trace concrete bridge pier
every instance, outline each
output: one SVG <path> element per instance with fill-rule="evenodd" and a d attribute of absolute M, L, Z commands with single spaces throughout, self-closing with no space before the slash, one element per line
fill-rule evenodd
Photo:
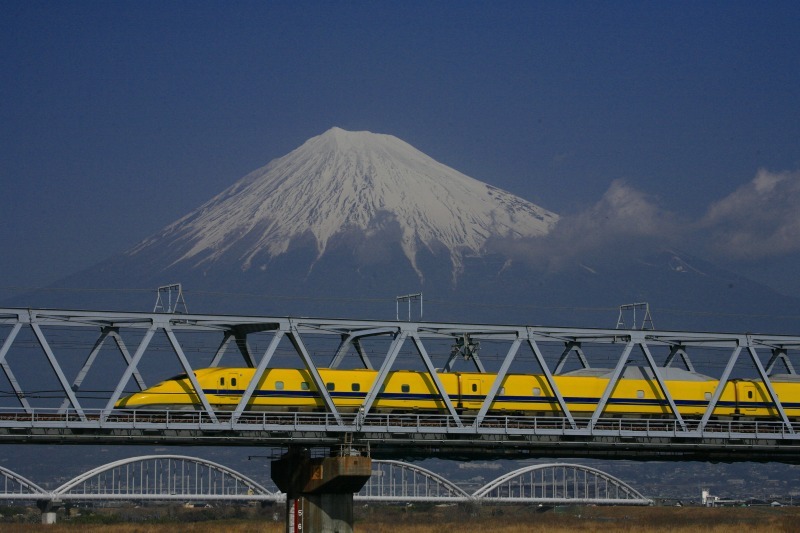
<path fill-rule="evenodd" d="M 287 494 L 287 503 L 285 524 L 287 533 L 297 533 L 304 531 L 315 533 L 353 533 L 353 494 L 359 491 L 371 476 L 371 458 L 347 450 L 344 454 L 319 458 L 311 458 L 307 450 L 299 448 L 290 448 L 289 452 L 276 461 L 272 461 L 271 475 L 278 488 Z"/>
<path fill-rule="evenodd" d="M 59 500 L 37 500 L 37 507 L 41 510 L 42 516 L 41 524 L 55 524 L 56 522 L 58 509 L 62 506 L 62 502 Z"/>

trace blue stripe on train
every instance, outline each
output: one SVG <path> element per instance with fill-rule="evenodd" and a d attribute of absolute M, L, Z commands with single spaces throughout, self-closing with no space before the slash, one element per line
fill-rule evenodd
<path fill-rule="evenodd" d="M 254 397 L 294 399 L 314 399 L 318 398 L 315 391 L 269 390 L 257 390 L 253 392 Z M 437 394 L 414 393 L 384 393 L 378 393 L 377 400 L 408 401 L 434 401 L 441 400 Z M 547 396 L 518 396 L 502 395 L 495 398 L 495 403 L 552 404 L 558 403 L 556 398 Z M 665 407 L 669 404 L 665 400 L 650 398 L 612 398 L 608 400 L 608 405 L 621 405 L 659 407 Z M 362 392 L 334 391 L 328 391 L 333 399 L 366 399 L 366 393 Z M 241 396 L 245 390 L 211 389 L 204 389 L 204 393 L 208 395 L 233 396 Z M 596 404 L 600 398 L 590 397 L 564 397 L 566 404 Z M 700 400 L 686 400 L 674 399 L 676 406 L 681 407 L 704 407 L 708 405 L 708 401 Z M 754 409 L 775 407 L 771 402 L 739 402 L 738 406 L 742 409 Z M 461 402 L 482 402 L 485 397 L 481 395 L 465 395 L 461 397 Z M 738 404 L 733 401 L 725 401 L 719 400 L 716 407 L 727 408 L 735 408 Z M 800 403 L 794 402 L 782 402 L 783 409 L 800 409 Z"/>

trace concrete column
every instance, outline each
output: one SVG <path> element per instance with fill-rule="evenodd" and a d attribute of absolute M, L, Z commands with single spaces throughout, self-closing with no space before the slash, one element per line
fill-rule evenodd
<path fill-rule="evenodd" d="M 272 462 L 272 478 L 280 490 L 287 494 L 286 529 L 287 533 L 297 533 L 304 531 L 315 533 L 353 533 L 353 494 L 359 491 L 371 476 L 371 458 L 357 455 L 339 456 L 319 458 L 310 458 L 306 450 L 292 449 L 280 459 Z"/>
<path fill-rule="evenodd" d="M 37 507 L 42 511 L 42 517 L 41 524 L 55 524 L 57 519 L 57 511 L 61 506 L 63 502 L 56 500 L 37 500 Z"/>

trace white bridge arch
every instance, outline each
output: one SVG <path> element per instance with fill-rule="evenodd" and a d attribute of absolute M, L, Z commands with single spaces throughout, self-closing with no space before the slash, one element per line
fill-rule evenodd
<path fill-rule="evenodd" d="M 0 500 L 33 500 L 55 502 L 97 500 L 218 501 L 285 501 L 285 494 L 269 490 L 254 480 L 232 469 L 205 459 L 181 455 L 149 455 L 115 461 L 90 470 L 50 491 L 4 467 L 0 467 L 0 474 L 3 478 Z M 373 460 L 373 475 L 354 498 L 359 501 L 392 502 L 469 502 L 634 505 L 649 505 L 653 502 L 619 479 L 597 469 L 576 464 L 556 463 L 528 466 L 503 475 L 471 494 L 444 477 L 420 466 L 393 460 Z"/>
<path fill-rule="evenodd" d="M 57 499 L 128 499 L 187 500 L 250 500 L 273 501 L 279 499 L 279 495 L 270 491 L 257 482 L 230 468 L 202 458 L 179 455 L 150 455 L 119 460 L 87 471 L 57 488 L 52 494 Z"/>
<path fill-rule="evenodd" d="M 411 502 L 418 501 L 445 501 L 449 502 L 462 501 L 471 501 L 473 497 L 449 480 L 431 471 L 419 466 L 394 460 L 373 460 L 373 466 L 372 475 L 365 485 L 354 498 L 358 500 Z"/>
<path fill-rule="evenodd" d="M 531 502 L 558 504 L 573 503 L 648 505 L 653 502 L 616 477 L 594 468 L 576 464 L 562 463 L 550 463 L 524 467 L 501 476 L 475 492 L 474 497 L 480 501 Z"/>
<path fill-rule="evenodd" d="M 20 475 L 4 467 L 0 466 L 0 476 L 2 476 L 3 486 L 0 495 L 6 499 L 37 499 L 49 493 L 35 483 Z"/>

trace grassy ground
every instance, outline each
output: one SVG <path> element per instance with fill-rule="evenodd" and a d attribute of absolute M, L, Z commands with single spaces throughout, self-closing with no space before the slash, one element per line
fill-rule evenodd
<path fill-rule="evenodd" d="M 750 533 L 758 532 L 797 531 L 800 524 L 800 508 L 737 508 L 643 507 L 577 507 L 537 512 L 537 508 L 513 507 L 482 508 L 476 515 L 467 518 L 446 510 L 436 509 L 425 518 L 410 515 L 406 518 L 399 516 L 375 516 L 356 523 L 356 532 L 387 533 L 394 531 L 402 531 L 408 533 L 443 533 L 461 529 L 465 531 L 479 531 L 483 533 L 516 533 L 529 532 L 536 533 L 629 531 L 634 532 L 694 532 L 698 531 L 728 533 L 733 529 Z"/>
<path fill-rule="evenodd" d="M 357 508 L 355 530 L 359 533 L 449 533 L 455 531 L 489 533 L 515 533 L 606 532 L 613 531 L 645 533 L 652 532 L 688 533 L 693 532 L 727 533 L 732 530 L 752 532 L 792 532 L 800 530 L 800 508 L 791 507 L 709 508 L 685 507 L 574 507 L 546 510 L 528 507 L 419 507 L 372 506 Z M 89 513 L 68 519 L 59 515 L 59 523 L 52 525 L 8 522 L 0 523 L 0 531 L 17 532 L 45 531 L 55 533 L 84 531 L 101 533 L 171 533 L 177 530 L 191 532 L 283 532 L 282 517 L 276 523 L 273 510 L 248 511 L 248 516 L 212 518 L 206 509 L 205 514 L 180 509 L 146 522 L 120 522 L 112 509 Z"/>

